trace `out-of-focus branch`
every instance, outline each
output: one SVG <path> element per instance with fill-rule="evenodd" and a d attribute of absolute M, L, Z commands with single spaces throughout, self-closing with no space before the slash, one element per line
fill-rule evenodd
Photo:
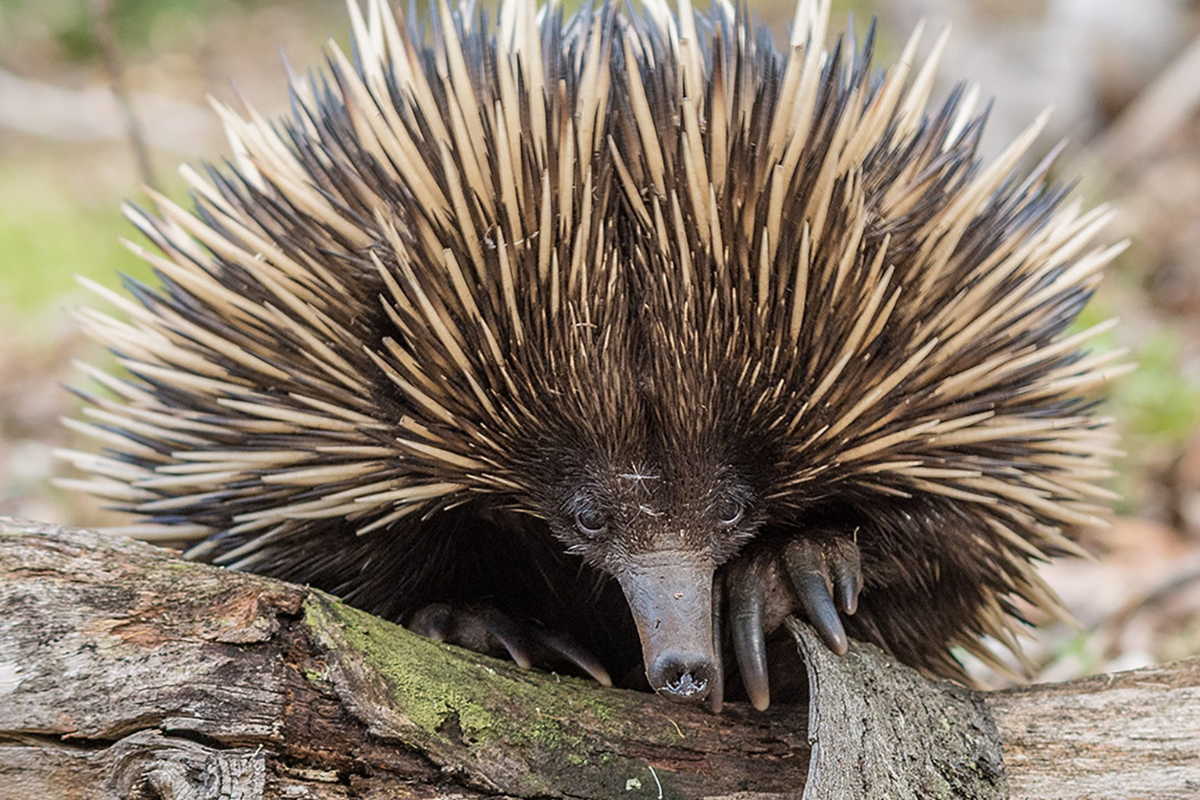
<path fill-rule="evenodd" d="M 1094 140 L 1080 159 L 1076 169 L 1083 173 L 1116 175 L 1126 168 L 1153 153 L 1185 122 L 1200 111 L 1200 37 L 1197 37 L 1138 97 L 1105 132 Z"/>
<path fill-rule="evenodd" d="M 125 78 L 124 69 L 112 23 L 112 5 L 110 0 L 91 0 L 91 7 L 95 29 L 95 38 L 124 121 L 125 130 L 136 160 L 141 180 L 148 186 L 158 188 L 144 132 L 133 105 Z"/>

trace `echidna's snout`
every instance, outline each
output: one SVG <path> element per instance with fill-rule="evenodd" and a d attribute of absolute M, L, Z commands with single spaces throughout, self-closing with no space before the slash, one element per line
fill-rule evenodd
<path fill-rule="evenodd" d="M 617 574 L 639 632 L 647 677 L 652 688 L 661 695 L 677 701 L 690 702 L 704 700 L 712 689 L 718 673 L 712 627 L 712 587 L 714 568 L 710 562 L 697 558 L 695 554 L 670 551 L 636 557 Z"/>
<path fill-rule="evenodd" d="M 689 702 L 706 698 L 711 690 L 711 683 L 717 669 L 711 658 L 700 656 L 667 652 L 662 654 L 646 668 L 647 675 L 652 685 L 658 693 L 670 699 L 685 702 Z"/>

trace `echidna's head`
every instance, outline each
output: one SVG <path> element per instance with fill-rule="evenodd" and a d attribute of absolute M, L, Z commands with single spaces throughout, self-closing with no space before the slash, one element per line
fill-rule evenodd
<path fill-rule="evenodd" d="M 926 566 L 913 585 L 922 589 L 941 568 L 912 549 L 922 542 L 961 547 L 979 565 L 974 611 L 935 645 L 970 644 L 985 632 L 1009 642 L 1007 595 L 1052 604 L 1028 562 L 1066 547 L 1061 526 L 1093 519 L 1108 435 L 1090 412 L 1090 392 L 1112 376 L 1103 356 L 1083 357 L 1078 346 L 1097 331 L 1065 334 L 1113 252 L 1089 245 L 1105 212 L 1084 212 L 1044 179 L 1049 161 L 1025 176 L 1015 170 L 1038 126 L 988 166 L 974 155 L 983 120 L 963 90 L 927 114 L 933 63 L 911 74 L 916 38 L 889 72 L 872 71 L 870 46 L 823 49 L 829 2 L 803 2 L 786 52 L 720 1 L 704 17 L 649 1 L 644 16 L 586 10 L 567 20 L 523 0 L 504 2 L 493 30 L 439 3 L 433 43 L 378 0 L 365 21 L 354 8 L 355 61 L 332 45 L 331 78 L 295 86 L 294 118 L 277 126 L 223 109 L 237 167 L 208 181 L 190 170 L 198 214 L 159 198 L 158 214 L 129 213 L 162 254 L 136 249 L 156 269 L 164 288 L 133 287 L 140 304 L 117 297 L 131 323 L 85 314 L 91 333 L 121 355 L 129 380 L 96 374 L 118 397 L 95 400 L 96 425 L 76 425 L 116 450 L 73 457 L 96 477 L 85 487 L 148 519 L 138 533 L 202 539 L 251 569 L 288 556 L 288 544 L 332 523 L 381 537 L 454 506 L 489 501 L 541 518 L 568 549 L 620 581 L 638 625 L 652 685 L 678 697 L 702 697 L 713 667 L 713 574 L 773 526 L 800 526 L 814 502 L 885 505 L 920 498 L 955 505 L 953 531 L 900 522 L 878 535 L 864 525 L 861 543 Z"/>
<path fill-rule="evenodd" d="M 549 457 L 545 490 L 537 499 L 538 512 L 570 552 L 615 577 L 622 587 L 641 637 L 647 678 L 654 689 L 675 699 L 698 699 L 706 696 L 717 668 L 712 626 L 714 573 L 756 535 L 768 515 L 745 442 L 732 435 L 728 439 L 680 440 L 677 431 L 664 430 L 652 417 L 639 426 L 641 436 L 615 449 L 569 448 Z M 656 398 L 643 395 L 641 406 L 632 402 L 626 412 L 635 417 Z"/>

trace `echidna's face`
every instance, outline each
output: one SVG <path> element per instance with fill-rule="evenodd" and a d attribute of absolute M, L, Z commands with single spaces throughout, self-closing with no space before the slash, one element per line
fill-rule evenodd
<path fill-rule="evenodd" d="M 554 531 L 572 552 L 618 579 L 639 630 L 648 679 L 655 690 L 676 700 L 698 700 L 706 696 L 714 676 L 715 664 L 712 622 L 714 572 L 752 538 L 764 521 L 749 475 L 709 455 L 683 459 L 674 455 L 670 458 L 603 458 L 564 472 L 570 476 L 547 500 L 544 513 Z"/>

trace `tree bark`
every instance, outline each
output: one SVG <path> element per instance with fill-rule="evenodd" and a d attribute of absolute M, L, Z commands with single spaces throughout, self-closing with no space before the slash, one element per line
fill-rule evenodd
<path fill-rule="evenodd" d="M 801 625 L 794 632 L 809 661 L 814 707 L 774 707 L 765 714 L 731 703 L 720 716 L 644 694 L 606 689 L 575 679 L 531 671 L 422 639 L 310 589 L 185 561 L 145 544 L 91 532 L 0 519 L 0 800 L 35 798 L 731 798 L 920 797 L 1191 798 L 1200 793 L 1200 659 L 1118 675 L 989 694 L 922 679 L 872 648 L 856 646 L 844 661 L 829 655 Z"/>

